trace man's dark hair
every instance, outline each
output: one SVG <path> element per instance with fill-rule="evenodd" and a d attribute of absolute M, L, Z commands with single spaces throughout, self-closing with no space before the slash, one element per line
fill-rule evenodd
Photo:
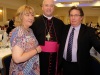
<path fill-rule="evenodd" d="M 84 16 L 84 13 L 81 7 L 72 6 L 69 11 L 69 16 L 70 14 L 70 12 L 75 9 L 75 10 L 79 10 L 80 12 L 80 16 Z"/>

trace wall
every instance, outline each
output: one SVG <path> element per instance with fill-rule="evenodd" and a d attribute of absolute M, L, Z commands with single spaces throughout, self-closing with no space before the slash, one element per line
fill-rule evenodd
<path fill-rule="evenodd" d="M 91 7 L 82 7 L 85 14 L 84 18 L 83 23 L 85 23 L 89 20 L 89 22 L 92 21 L 96 20 L 94 21 L 97 22 L 100 24 L 100 8 L 96 8 L 95 6 L 95 8 Z M 1 3 L 0 7 L 4 8 L 3 9 L 3 20 L 4 21 L 0 22 L 0 25 L 4 25 L 7 21 L 7 20 L 12 18 L 15 14 L 18 7 L 9 5 L 2 5 Z M 55 10 L 54 15 L 59 18 L 66 24 L 67 24 L 69 23 L 68 10 L 71 8 L 69 7 L 57 8 L 56 6 Z M 41 13 L 42 14 L 41 10 L 40 12 L 41 9 L 35 9 L 35 13 Z M 91 18 L 94 17 L 98 17 L 98 20 L 97 18 L 95 19 L 92 20 Z M 87 18 L 88 16 L 88 20 Z M 38 11 L 37 12 L 37 10 L 38 10 Z M 90 18 L 91 19 L 89 19 L 89 18 Z"/>
<path fill-rule="evenodd" d="M 2 25 L 2 26 L 8 23 L 8 19 L 9 19 L 13 18 L 14 14 L 15 16 L 16 10 L 18 7 L 15 7 L 10 5 L 0 4 L 0 6 L 3 10 L 3 16 L 2 14 L 3 18 L 3 21 L 0 21 L 0 25 Z"/>
<path fill-rule="evenodd" d="M 93 7 L 82 7 L 84 12 L 84 16 L 83 23 L 90 22 L 94 21 L 92 22 L 95 24 L 98 22 L 100 25 L 100 8 L 98 7 L 97 9 L 95 6 L 95 10 Z M 61 18 L 63 20 L 65 24 L 68 24 L 69 23 L 68 10 L 71 8 L 67 7 L 69 8 L 56 8 L 56 10 L 55 14 L 61 13 L 60 14 L 56 16 L 60 17 L 58 18 L 63 17 L 63 19 Z"/>

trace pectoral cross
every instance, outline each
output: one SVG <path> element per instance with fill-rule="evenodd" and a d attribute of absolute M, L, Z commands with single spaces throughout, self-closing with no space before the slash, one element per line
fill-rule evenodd
<path fill-rule="evenodd" d="M 50 35 L 49 31 L 48 34 L 47 33 L 46 37 L 49 42 L 51 36 Z"/>

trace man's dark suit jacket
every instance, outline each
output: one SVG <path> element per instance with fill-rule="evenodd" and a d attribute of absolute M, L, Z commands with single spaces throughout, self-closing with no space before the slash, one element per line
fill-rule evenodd
<path fill-rule="evenodd" d="M 77 61 L 79 65 L 80 70 L 82 74 L 83 75 L 91 75 L 92 74 L 91 61 L 90 51 L 91 47 L 94 47 L 100 54 L 100 40 L 98 40 L 97 35 L 95 33 L 94 29 L 86 26 L 87 25 L 82 24 L 81 25 L 78 37 L 77 44 Z M 63 62 L 62 64 L 63 54 L 64 50 L 67 36 L 70 26 L 71 25 L 66 25 L 63 30 L 62 42 L 61 42 L 58 56 L 58 65 L 59 67 L 58 72 L 62 66 Z"/>

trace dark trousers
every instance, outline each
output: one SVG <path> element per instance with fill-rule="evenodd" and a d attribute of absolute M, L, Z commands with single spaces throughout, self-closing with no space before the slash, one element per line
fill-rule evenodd
<path fill-rule="evenodd" d="M 63 59 L 63 75 L 81 75 L 79 70 L 78 63 L 76 62 L 67 62 L 67 61 Z"/>
<path fill-rule="evenodd" d="M 57 53 L 56 52 L 52 53 L 46 52 L 42 52 L 39 54 L 40 58 L 40 75 L 55 75 L 56 71 L 56 59 Z"/>

